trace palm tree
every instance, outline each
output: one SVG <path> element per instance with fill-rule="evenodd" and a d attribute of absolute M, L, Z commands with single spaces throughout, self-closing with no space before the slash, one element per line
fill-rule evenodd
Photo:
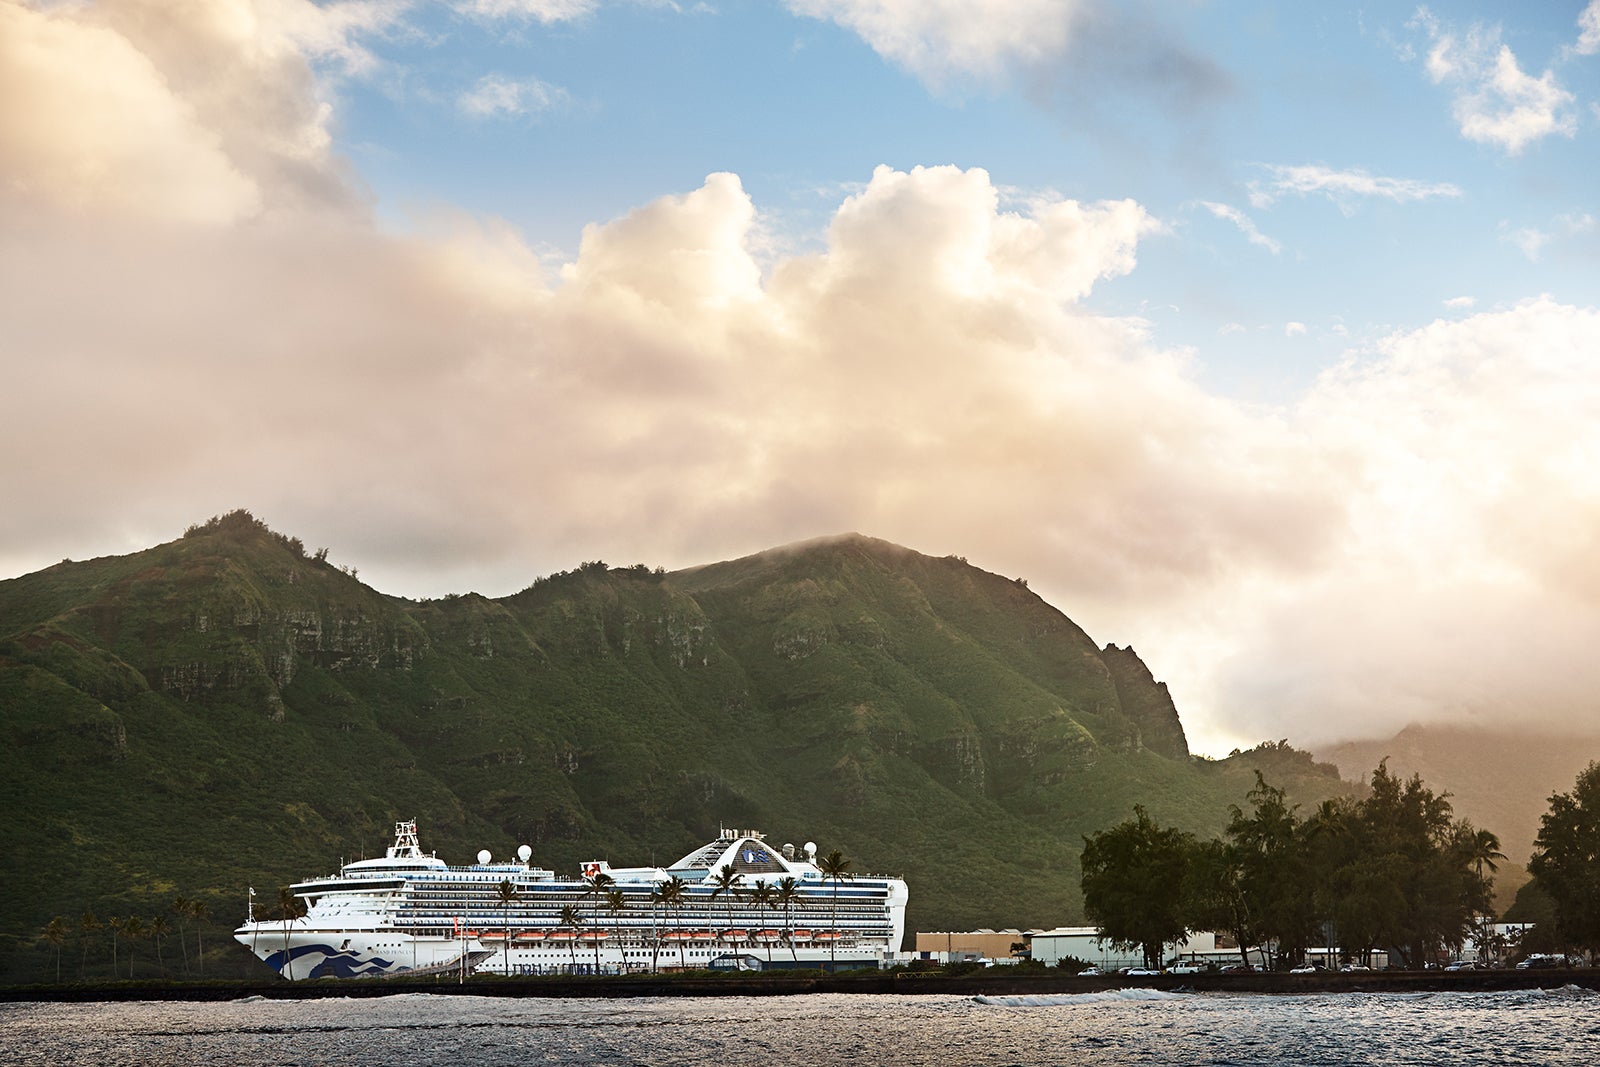
<path fill-rule="evenodd" d="M 112 932 L 112 975 L 113 979 L 118 975 L 118 936 L 121 931 L 123 921 L 119 916 L 111 915 L 105 921 L 105 927 Z"/>
<path fill-rule="evenodd" d="M 503 879 L 497 887 L 497 897 L 502 907 L 503 919 L 502 935 L 505 966 L 505 972 L 509 977 L 509 948 L 511 941 L 511 933 L 509 925 L 509 912 L 511 905 L 516 899 L 518 894 L 516 886 L 508 879 Z"/>
<path fill-rule="evenodd" d="M 674 875 L 659 887 L 658 891 L 662 904 L 675 916 L 674 928 L 679 935 L 678 942 L 680 953 L 680 969 L 686 967 L 685 952 L 681 919 L 686 890 L 686 885 L 681 879 Z"/>
<path fill-rule="evenodd" d="M 187 951 L 185 921 L 189 918 L 191 903 L 189 898 L 180 894 L 171 903 L 172 910 L 177 919 L 184 974 L 187 978 L 189 972 L 189 964 Z"/>
<path fill-rule="evenodd" d="M 576 965 L 576 949 L 577 931 L 583 924 L 582 916 L 575 904 L 567 904 L 562 906 L 559 918 L 560 926 L 570 928 L 574 934 L 569 943 L 573 969 Z"/>
<path fill-rule="evenodd" d="M 155 945 L 159 968 L 163 977 L 167 977 L 162 956 L 162 940 L 170 931 L 170 924 L 164 914 L 159 914 L 150 922 L 149 931 Z"/>
<path fill-rule="evenodd" d="M 283 972 L 287 978 L 293 980 L 292 965 L 292 958 L 290 954 L 290 937 L 293 920 L 304 914 L 304 904 L 293 892 L 291 887 L 280 888 L 279 910 L 283 925 L 284 957 Z"/>
<path fill-rule="evenodd" d="M 731 863 L 717 869 L 712 878 L 713 889 L 711 895 L 713 901 L 720 895 L 726 894 L 728 922 L 725 937 L 731 941 L 733 924 L 733 907 L 744 877 L 735 870 Z"/>
<path fill-rule="evenodd" d="M 839 880 L 853 877 L 850 870 L 852 863 L 838 849 L 834 849 L 817 864 L 824 878 L 833 882 L 830 948 L 830 970 L 834 969 L 833 965 L 836 961 L 836 948 L 839 937 L 839 931 L 837 925 L 837 897 Z"/>
<path fill-rule="evenodd" d="M 68 926 L 66 920 L 58 916 L 53 918 L 44 928 L 41 934 L 42 939 L 52 946 L 55 950 L 56 976 L 55 981 L 60 984 L 60 963 L 61 949 L 68 932 Z"/>
<path fill-rule="evenodd" d="M 586 884 L 584 895 L 593 899 L 594 903 L 592 911 L 596 935 L 593 939 L 595 958 L 595 975 L 600 974 L 600 945 L 599 914 L 601 903 L 605 895 L 614 886 L 614 878 L 602 871 L 597 871 L 592 875 L 586 876 L 584 880 Z"/>
<path fill-rule="evenodd" d="M 124 923 L 122 929 L 123 936 L 127 939 L 129 950 L 129 975 L 130 981 L 134 976 L 134 947 L 137 941 L 142 939 L 148 935 L 148 929 L 141 918 L 135 915 L 127 918 Z"/>
<path fill-rule="evenodd" d="M 792 935 L 792 908 L 799 896 L 799 880 L 792 876 L 785 876 L 776 883 L 775 902 L 784 911 L 784 938 L 790 945 L 792 959 L 797 963 L 797 954 Z"/>
<path fill-rule="evenodd" d="M 619 919 L 629 906 L 624 890 L 613 888 L 606 891 L 605 896 L 605 906 L 613 926 L 619 926 Z M 620 931 L 618 937 L 620 941 Z"/>
<path fill-rule="evenodd" d="M 774 908 L 776 904 L 776 895 L 771 882 L 757 882 L 749 891 L 750 902 L 756 906 L 764 924 L 764 917 L 765 911 Z M 772 959 L 772 943 L 769 937 L 765 940 L 769 965 Z"/>
<path fill-rule="evenodd" d="M 209 906 L 197 896 L 189 901 L 189 917 L 195 921 L 196 926 L 197 946 L 196 963 L 199 974 L 203 977 L 204 970 L 203 965 L 203 923 L 209 916 Z"/>
<path fill-rule="evenodd" d="M 82 952 L 80 963 L 80 982 L 86 978 L 86 972 L 87 956 L 93 934 L 101 929 L 101 923 L 92 910 L 85 910 L 81 915 L 78 923 L 78 927 L 81 940 Z"/>

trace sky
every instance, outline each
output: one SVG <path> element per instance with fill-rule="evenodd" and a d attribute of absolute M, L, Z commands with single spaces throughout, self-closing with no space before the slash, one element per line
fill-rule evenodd
<path fill-rule="evenodd" d="M 1216 755 L 1269 738 L 1309 745 L 1388 734 L 1416 721 L 1600 729 L 1600 0 L 1443 4 L 1057 0 L 104 0 L 0 0 L 0 447 L 0 578 L 169 541 L 189 525 L 241 506 L 392 595 L 507 594 L 587 560 L 679 568 L 852 530 L 1019 578 L 1103 643 L 1132 644 L 1172 692 L 1195 750 Z"/>

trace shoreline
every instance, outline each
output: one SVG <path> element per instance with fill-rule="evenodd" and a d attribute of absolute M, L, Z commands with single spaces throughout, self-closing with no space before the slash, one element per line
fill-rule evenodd
<path fill-rule="evenodd" d="M 1137 988 L 1187 992 L 1217 992 L 1286 995 L 1341 993 L 1492 992 L 1576 986 L 1600 992 L 1600 969 L 1576 968 L 1529 971 L 1445 972 L 1382 972 L 1367 974 L 1316 974 L 1166 975 L 1141 978 L 979 974 L 948 976 L 935 972 L 759 977 L 629 975 L 612 977 L 475 978 L 462 982 L 452 978 L 230 981 L 114 982 L 0 987 L 0 1002 L 232 1001 L 252 997 L 281 1000 L 379 997 L 412 994 L 467 996 L 607 999 L 744 996 L 792 996 L 822 993 L 988 996 L 1083 994 Z"/>

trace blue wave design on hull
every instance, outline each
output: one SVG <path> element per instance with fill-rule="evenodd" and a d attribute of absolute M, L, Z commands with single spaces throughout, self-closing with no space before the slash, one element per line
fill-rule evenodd
<path fill-rule="evenodd" d="M 290 962 L 298 962 L 312 955 L 321 955 L 321 959 L 306 972 L 296 966 L 294 973 L 296 978 L 322 978 L 326 977 L 349 978 L 369 977 L 401 972 L 410 969 L 379 957 L 364 958 L 355 952 L 335 950 L 331 945 L 305 945 L 292 948 L 287 954 L 281 951 L 269 955 L 263 961 L 282 974 L 286 974 L 286 968 Z"/>

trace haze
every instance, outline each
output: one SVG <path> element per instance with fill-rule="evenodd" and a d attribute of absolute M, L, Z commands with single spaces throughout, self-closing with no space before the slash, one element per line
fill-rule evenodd
<path fill-rule="evenodd" d="M 1600 2 L 1528 5 L 1109 4 L 1093 0 L 726 0 L 710 4 L 577 0 L 314 4 L 303 0 L 0 1 L 0 444 L 0 575 L 145 547 L 241 506 L 394 594 L 506 593 L 588 559 L 680 567 L 851 529 L 1021 578 L 1102 642 L 1131 643 L 1172 690 L 1197 751 L 1287 736 L 1301 744 L 1383 734 L 1415 721 L 1594 727 L 1600 679 L 1600 403 L 1596 162 L 1600 120 Z"/>

